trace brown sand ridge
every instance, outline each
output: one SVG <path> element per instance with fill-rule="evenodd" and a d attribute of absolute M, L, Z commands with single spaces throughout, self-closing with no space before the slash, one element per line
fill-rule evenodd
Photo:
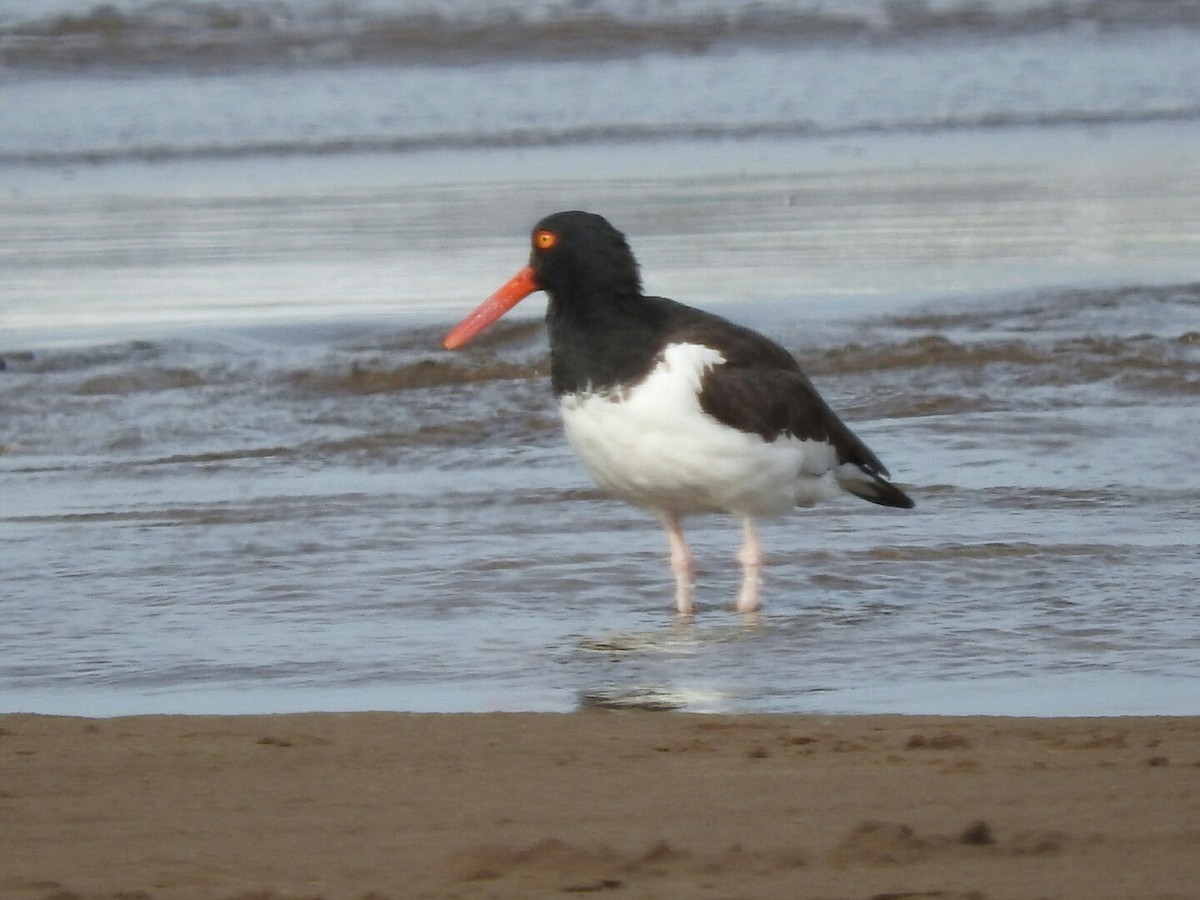
<path fill-rule="evenodd" d="M 279 898 L 510 898 L 566 896 L 764 898 L 1200 898 L 1200 718 L 1034 719 L 889 717 L 717 716 L 590 711 L 571 714 L 312 714 L 258 717 L 148 717 L 96 720 L 18 715 L 0 716 L 0 897 L 36 900 L 198 898 L 268 900 Z"/>

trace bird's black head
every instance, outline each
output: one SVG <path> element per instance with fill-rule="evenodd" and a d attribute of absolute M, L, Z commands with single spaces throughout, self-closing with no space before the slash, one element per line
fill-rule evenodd
<path fill-rule="evenodd" d="M 638 267 L 624 236 L 599 215 L 578 211 L 566 211 L 547 216 L 533 228 L 530 262 L 453 328 L 442 342 L 447 349 L 458 349 L 466 344 L 526 296 L 540 289 L 548 294 L 547 320 L 550 324 L 552 345 L 562 341 L 561 326 L 569 321 L 569 328 L 598 329 L 609 323 L 619 323 L 633 302 L 642 301 Z"/>
<path fill-rule="evenodd" d="M 583 211 L 564 211 L 547 216 L 535 225 L 531 236 L 532 248 L 530 262 L 538 286 L 558 302 L 565 303 L 603 298 L 635 297 L 641 294 L 640 277 L 636 261 L 623 234 L 601 216 Z"/>

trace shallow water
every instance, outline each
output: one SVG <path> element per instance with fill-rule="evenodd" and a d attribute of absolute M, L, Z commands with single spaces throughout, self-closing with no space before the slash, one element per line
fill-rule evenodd
<path fill-rule="evenodd" d="M 0 267 L 0 709 L 94 714 L 322 709 L 569 709 L 586 704 L 715 710 L 1073 714 L 1200 713 L 1200 608 L 1195 604 L 1200 390 L 1199 4 L 1057 3 L 819 4 L 782 23 L 763 4 L 698 4 L 695 14 L 606 0 L 607 32 L 574 7 L 522 3 L 499 36 L 537 36 L 537 54 L 490 43 L 485 58 L 404 53 L 366 40 L 399 4 L 242 3 L 238 21 L 215 22 L 212 4 L 55 1 L 40 18 L 1 0 Z M 538 299 L 464 354 L 438 350 L 445 328 L 523 263 L 528 225 L 551 210 L 593 208 L 628 232 L 650 290 L 712 308 L 779 338 L 918 501 L 907 514 L 845 500 L 766 524 L 766 612 L 753 622 L 725 610 L 736 591 L 737 524 L 715 515 L 688 522 L 699 569 L 697 620 L 675 622 L 663 538 L 652 517 L 596 493 L 564 444 L 549 391 Z M 472 34 L 472 6 L 444 2 L 387 19 L 404 41 Z"/>
<path fill-rule="evenodd" d="M 588 702 L 708 709 L 966 712 L 1196 712 L 1200 617 L 1195 601 L 1198 484 L 1195 403 L 1200 388 L 1200 285 L 1054 291 L 940 303 L 935 308 L 824 323 L 820 339 L 805 338 L 794 319 L 774 323 L 825 392 L 918 500 L 910 514 L 845 501 L 767 524 L 766 614 L 748 622 L 724 610 L 735 591 L 735 524 L 715 515 L 692 520 L 702 612 L 692 624 L 673 621 L 662 537 L 651 517 L 595 493 L 564 447 L 546 383 L 541 327 L 518 322 L 473 352 L 451 357 L 434 349 L 440 328 L 403 325 L 244 331 L 234 340 L 208 336 L 8 353 L 2 404 L 8 432 L 1 459 L 7 651 L 0 669 L 3 707 L 71 711 L 334 708 L 565 709 Z"/>

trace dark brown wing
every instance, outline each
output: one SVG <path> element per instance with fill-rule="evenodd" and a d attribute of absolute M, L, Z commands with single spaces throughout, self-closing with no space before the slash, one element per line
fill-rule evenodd
<path fill-rule="evenodd" d="M 826 403 L 790 353 L 776 343 L 755 332 L 719 319 L 708 320 L 707 316 L 695 322 L 678 337 L 710 346 L 719 351 L 726 362 L 709 370 L 701 380 L 700 408 L 726 425 L 773 441 L 784 436 L 829 443 L 834 448 L 839 464 L 852 464 L 866 477 L 838 478 L 841 485 L 859 497 L 881 505 L 911 508 L 914 502 L 887 480 L 889 472 L 876 455 L 850 429 Z"/>

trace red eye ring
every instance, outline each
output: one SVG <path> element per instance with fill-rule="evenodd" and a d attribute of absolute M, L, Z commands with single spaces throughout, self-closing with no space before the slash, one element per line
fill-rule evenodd
<path fill-rule="evenodd" d="M 548 250 L 554 247 L 558 241 L 558 237 L 556 233 L 548 230 L 539 230 L 534 234 L 533 243 L 535 249 L 542 250 Z"/>

